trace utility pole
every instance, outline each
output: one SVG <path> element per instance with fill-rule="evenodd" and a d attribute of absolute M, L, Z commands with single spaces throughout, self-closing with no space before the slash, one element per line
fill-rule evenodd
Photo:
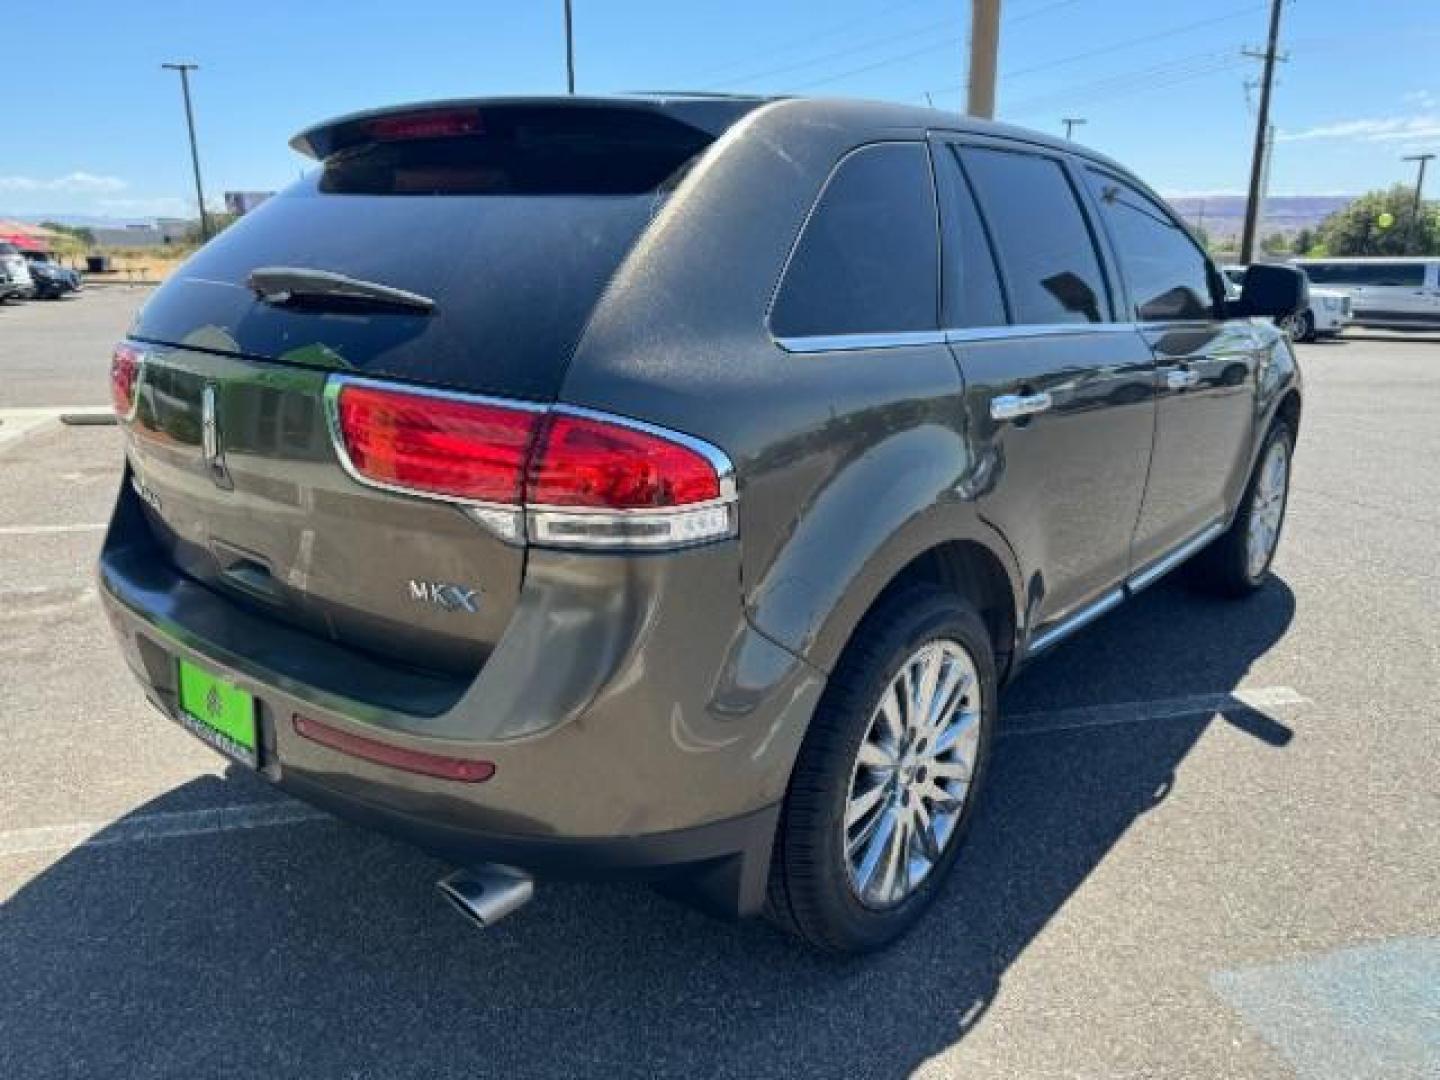
<path fill-rule="evenodd" d="M 1252 262 L 1262 200 L 1262 177 L 1269 126 L 1269 114 L 1283 0 L 1272 0 L 1266 49 L 1260 56 L 1264 63 L 1261 85 L 1261 92 L 1254 141 L 1248 197 L 1241 241 L 1240 261 L 1245 264 Z"/>
<path fill-rule="evenodd" d="M 568 93 L 573 96 L 575 91 L 573 36 L 572 0 L 564 0 L 564 15 L 566 44 L 567 84 Z"/>
<path fill-rule="evenodd" d="M 189 71 L 198 70 L 198 65 L 193 63 L 162 63 L 162 69 L 177 71 L 180 75 L 190 146 L 202 241 L 208 241 L 211 235 L 208 217 L 204 201 L 190 92 L 188 82 Z"/>
<path fill-rule="evenodd" d="M 1418 173 L 1416 181 L 1412 215 L 1407 229 L 1406 242 L 1406 251 L 1410 248 L 1415 229 L 1418 224 L 1422 203 L 1422 192 L 1427 162 L 1435 157 L 1435 153 L 1424 153 L 1405 157 L 1401 160 L 1418 162 Z"/>
<path fill-rule="evenodd" d="M 1067 140 L 1073 139 L 1072 131 L 1075 126 L 1084 125 L 1088 121 L 1084 118 L 1076 118 L 1069 117 L 1062 118 L 1062 122 L 1065 126 L 1065 136 Z"/>
<path fill-rule="evenodd" d="M 1001 0 L 972 0 L 972 19 L 971 23 L 967 111 L 969 115 L 986 119 L 994 119 L 995 106 Z"/>

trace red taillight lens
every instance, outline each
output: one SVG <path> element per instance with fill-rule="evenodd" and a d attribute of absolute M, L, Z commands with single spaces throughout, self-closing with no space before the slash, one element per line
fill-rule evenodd
<path fill-rule="evenodd" d="M 110 369 L 110 383 L 113 407 L 117 415 L 124 419 L 130 417 L 134 410 L 136 388 L 141 369 L 143 356 L 142 351 L 122 342 L 116 346 L 112 354 Z"/>
<path fill-rule="evenodd" d="M 368 124 L 368 133 L 375 141 L 399 141 L 417 139 L 432 139 L 477 134 L 483 131 L 480 115 L 475 109 L 460 110 L 437 110 L 377 118 Z"/>
<path fill-rule="evenodd" d="M 543 413 L 456 398 L 393 391 L 346 383 L 339 391 L 337 411 L 340 434 L 352 466 L 364 477 L 382 484 L 464 499 L 518 505 L 522 496 L 527 459 Z"/>
<path fill-rule="evenodd" d="M 604 509 L 653 509 L 677 507 L 714 500 L 720 496 L 720 478 L 714 465 L 702 453 L 662 436 L 608 422 L 561 413 L 551 416 L 530 469 L 526 501 L 533 505 Z"/>
<path fill-rule="evenodd" d="M 348 755 L 405 771 L 463 782 L 482 782 L 491 778 L 496 770 L 494 762 L 454 757 L 404 748 L 348 732 L 298 714 L 293 714 L 292 720 L 295 732 L 302 737 Z"/>

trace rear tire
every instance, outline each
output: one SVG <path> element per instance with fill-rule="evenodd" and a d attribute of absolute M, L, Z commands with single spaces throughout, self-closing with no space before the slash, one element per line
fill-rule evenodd
<path fill-rule="evenodd" d="M 1205 590 L 1222 596 L 1241 597 L 1254 593 L 1263 583 L 1278 547 L 1287 506 L 1294 436 L 1288 422 L 1275 421 L 1260 452 L 1238 513 L 1228 529 L 1193 560 L 1190 580 Z"/>
<path fill-rule="evenodd" d="M 801 748 L 783 807 L 772 859 L 766 914 L 784 929 L 824 952 L 858 954 L 882 948 L 908 930 L 932 903 L 956 861 L 983 782 L 996 712 L 996 671 L 991 638 L 974 608 L 958 596 L 931 585 L 899 591 L 871 612 L 856 631 L 830 681 Z"/>

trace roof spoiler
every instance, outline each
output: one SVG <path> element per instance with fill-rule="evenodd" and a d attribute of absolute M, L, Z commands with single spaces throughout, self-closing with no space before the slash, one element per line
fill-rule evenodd
<path fill-rule="evenodd" d="M 662 126 L 666 121 L 715 139 L 748 112 L 768 101 L 767 97 L 675 96 L 596 98 L 558 97 L 454 99 L 398 106 L 349 114 L 305 129 L 290 140 L 289 145 L 298 152 L 321 161 L 346 148 L 388 139 L 446 137 L 484 132 L 484 117 L 505 114 L 513 116 L 589 112 L 599 124 L 609 117 L 652 117 Z"/>

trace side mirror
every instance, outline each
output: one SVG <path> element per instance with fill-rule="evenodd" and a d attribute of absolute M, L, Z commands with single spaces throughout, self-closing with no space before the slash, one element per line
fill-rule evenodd
<path fill-rule="evenodd" d="M 1281 320 L 1289 319 L 1309 307 L 1308 279 L 1302 271 L 1293 267 L 1267 264 L 1253 264 L 1248 267 L 1239 297 L 1227 303 L 1227 315 L 1240 318 L 1260 317 Z"/>

